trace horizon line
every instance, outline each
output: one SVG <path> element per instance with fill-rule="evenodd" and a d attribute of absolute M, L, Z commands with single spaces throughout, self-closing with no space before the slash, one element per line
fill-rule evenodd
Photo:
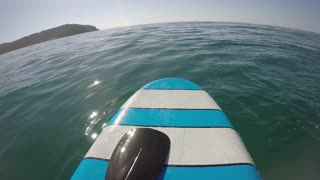
<path fill-rule="evenodd" d="M 261 24 L 262 23 L 242 22 L 224 21 L 220 21 L 200 20 L 195 20 L 189 21 L 191 20 L 188 20 L 184 21 L 175 21 L 159 22 L 155 22 L 136 24 L 122 25 L 106 27 L 102 25 L 87 24 L 69 23 L 69 22 L 64 24 L 41 30 L 38 31 L 21 37 L 11 41 L 0 42 L 0 45 L 13 42 L 25 37 L 29 36 L 33 34 L 39 33 L 46 30 L 65 25 L 69 24 L 88 25 L 96 27 L 98 30 L 99 31 L 116 29 L 121 28 L 125 28 L 137 26 L 143 26 L 161 24 L 165 24 L 184 23 L 212 23 L 241 24 L 253 25 L 262 26 L 268 26 L 277 28 L 288 29 L 296 31 L 300 31 L 308 33 L 313 33 L 319 35 L 320 35 L 320 32 L 316 32 L 311 30 L 305 29 L 301 29 L 296 27 L 292 27 L 283 25 Z"/>

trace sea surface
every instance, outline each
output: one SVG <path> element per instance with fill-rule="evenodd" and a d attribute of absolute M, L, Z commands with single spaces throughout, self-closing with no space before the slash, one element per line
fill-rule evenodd
<path fill-rule="evenodd" d="M 0 56 L 0 179 L 7 180 L 48 180 L 69 179 L 73 172 L 109 119 L 126 100 L 142 86 L 153 80 L 166 77 L 179 77 L 189 79 L 203 87 L 217 102 L 227 115 L 239 133 L 264 179 L 269 180 L 320 180 L 320 34 L 285 28 L 261 25 L 230 23 L 190 22 L 188 23 L 175 23 L 155 24 L 127 27 L 88 33 L 50 41 L 25 48 Z"/>

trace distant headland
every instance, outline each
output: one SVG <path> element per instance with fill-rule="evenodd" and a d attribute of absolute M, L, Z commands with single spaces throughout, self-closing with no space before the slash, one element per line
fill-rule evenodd
<path fill-rule="evenodd" d="M 25 47 L 33 45 L 39 43 L 51 40 L 69 36 L 98 30 L 100 30 L 95 27 L 90 25 L 69 24 L 68 24 L 67 24 L 60 26 L 46 30 L 36 33 L 30 35 L 17 40 L 12 42 L 0 44 L 0 55 L 9 52 Z"/>

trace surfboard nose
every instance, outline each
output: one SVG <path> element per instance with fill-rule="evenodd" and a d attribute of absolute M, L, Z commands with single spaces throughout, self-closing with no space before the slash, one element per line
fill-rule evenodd
<path fill-rule="evenodd" d="M 150 89 L 163 90 L 202 90 L 202 88 L 198 85 L 188 80 L 180 78 L 164 78 L 162 79 L 156 80 L 149 83 L 143 87 L 141 88 L 143 89 L 147 89 L 152 90 Z"/>

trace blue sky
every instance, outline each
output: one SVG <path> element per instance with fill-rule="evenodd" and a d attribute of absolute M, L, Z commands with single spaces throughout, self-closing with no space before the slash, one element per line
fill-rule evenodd
<path fill-rule="evenodd" d="M 311 31 L 320 33 L 320 0 L 192 0 L 99 0 L 54 0 L 50 1 L 44 0 L 0 0 L 0 22 L 1 26 L 0 31 L 0 43 L 11 41 L 36 32 L 64 24 L 68 23 L 87 24 L 94 25 L 100 29 L 141 24 L 164 22 L 191 21 L 213 21 L 240 22 L 264 24 L 288 27 Z"/>

